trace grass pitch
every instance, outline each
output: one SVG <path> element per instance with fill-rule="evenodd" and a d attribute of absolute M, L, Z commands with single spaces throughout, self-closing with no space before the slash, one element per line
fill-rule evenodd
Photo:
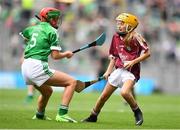
<path fill-rule="evenodd" d="M 54 92 L 49 102 L 48 106 L 46 110 L 46 114 L 53 119 L 52 121 L 32 120 L 32 116 L 35 114 L 37 106 L 36 103 L 38 95 L 38 91 L 33 101 L 28 104 L 24 102 L 26 95 L 26 90 L 12 90 L 0 89 L 0 129 L 180 129 L 180 95 L 160 95 L 142 96 L 138 96 L 137 99 L 143 111 L 144 115 L 144 122 L 142 126 L 134 126 L 134 119 L 133 114 L 128 106 L 124 106 L 122 98 L 118 95 L 114 94 L 105 105 L 102 110 L 101 114 L 99 116 L 97 123 L 81 123 L 80 120 L 88 116 L 98 97 L 101 93 L 81 93 L 79 94 L 75 93 L 74 97 L 71 103 L 69 110 L 69 115 L 80 122 L 76 124 L 70 123 L 59 123 L 54 120 L 56 115 L 59 104 L 60 104 L 61 94 L 60 92 Z"/>

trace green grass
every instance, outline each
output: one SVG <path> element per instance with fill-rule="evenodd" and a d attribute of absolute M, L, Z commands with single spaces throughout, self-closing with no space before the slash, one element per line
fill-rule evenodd
<path fill-rule="evenodd" d="M 36 96 L 33 102 L 29 104 L 23 103 L 26 96 L 26 90 L 12 90 L 0 89 L 0 129 L 31 129 L 29 128 L 36 129 L 96 129 L 180 129 L 180 95 L 160 95 L 142 96 L 138 96 L 137 99 L 144 113 L 144 120 L 145 120 L 143 125 L 139 127 L 134 125 L 134 118 L 132 113 L 129 107 L 124 105 L 122 99 L 119 95 L 114 94 L 104 106 L 100 115 L 97 123 L 80 123 L 76 124 L 70 123 L 61 123 L 54 121 L 31 120 L 32 116 L 36 113 L 37 104 L 36 102 L 38 95 L 36 92 Z M 88 116 L 94 104 L 100 93 L 81 93 L 79 94 L 75 93 L 74 97 L 71 103 L 69 110 L 69 115 L 79 121 L 84 118 Z M 61 94 L 60 92 L 55 92 L 52 96 L 47 107 L 46 112 L 47 115 L 54 119 L 56 115 L 59 104 L 60 104 Z"/>

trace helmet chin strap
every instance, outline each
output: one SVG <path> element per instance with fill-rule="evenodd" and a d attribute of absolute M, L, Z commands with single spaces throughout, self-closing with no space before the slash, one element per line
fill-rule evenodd
<path fill-rule="evenodd" d="M 128 41 L 132 38 L 131 33 L 132 32 L 127 33 L 129 32 L 117 32 L 119 36 L 123 37 L 123 38 L 125 42 L 130 42 Z"/>
<path fill-rule="evenodd" d="M 125 37 L 132 32 L 135 28 L 132 29 L 128 31 L 124 32 L 117 31 L 117 32 L 119 35 L 120 36 Z"/>
<path fill-rule="evenodd" d="M 127 27 L 127 25 L 125 30 L 126 30 L 125 32 L 124 30 L 123 32 L 119 30 L 119 26 L 117 26 L 117 32 L 119 35 L 120 36 L 125 37 L 126 36 L 128 32 L 127 31 Z"/>
<path fill-rule="evenodd" d="M 128 34 L 125 32 L 121 32 L 117 31 L 118 35 L 124 37 Z"/>

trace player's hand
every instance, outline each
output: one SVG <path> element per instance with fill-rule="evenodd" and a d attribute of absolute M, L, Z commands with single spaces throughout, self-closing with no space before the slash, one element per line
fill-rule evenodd
<path fill-rule="evenodd" d="M 75 54 L 71 51 L 67 51 L 65 52 L 66 54 L 66 58 L 70 58 Z"/>
<path fill-rule="evenodd" d="M 135 63 L 133 59 L 132 61 L 125 61 L 124 64 L 124 68 L 127 69 L 131 69 Z"/>
<path fill-rule="evenodd" d="M 105 77 L 106 81 L 110 75 L 110 73 L 109 72 L 105 72 L 103 76 L 104 77 Z"/>

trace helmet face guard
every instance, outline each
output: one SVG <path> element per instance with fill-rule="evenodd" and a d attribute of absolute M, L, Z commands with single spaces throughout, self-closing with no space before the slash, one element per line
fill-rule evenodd
<path fill-rule="evenodd" d="M 62 19 L 60 10 L 54 8 L 46 7 L 48 8 L 44 8 L 40 11 L 40 15 L 39 13 L 41 21 L 43 21 L 44 18 L 45 20 L 45 21 L 51 24 L 51 26 L 57 29 L 62 22 Z"/>
<path fill-rule="evenodd" d="M 119 34 L 126 35 L 128 33 L 132 32 L 138 25 L 138 21 L 137 17 L 131 14 L 127 13 L 123 13 L 121 14 L 116 17 L 117 25 L 117 31 Z M 126 28 L 122 31 L 121 29 L 120 29 L 122 26 Z"/>
<path fill-rule="evenodd" d="M 119 35 L 124 36 L 127 34 L 126 27 L 125 23 L 123 21 L 117 20 L 116 21 L 116 30 Z"/>
<path fill-rule="evenodd" d="M 47 17 L 48 15 L 47 20 L 53 27 L 57 29 L 61 24 L 62 23 L 62 19 L 60 11 L 50 11 L 52 12 L 48 12 Z"/>

